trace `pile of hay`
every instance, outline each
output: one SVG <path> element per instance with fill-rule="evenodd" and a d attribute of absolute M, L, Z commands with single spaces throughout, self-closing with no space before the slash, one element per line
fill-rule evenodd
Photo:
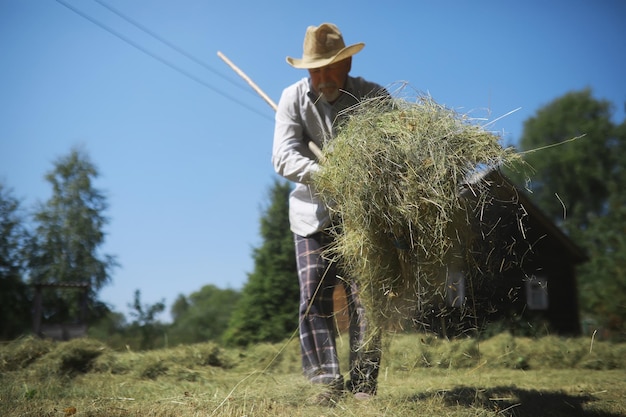
<path fill-rule="evenodd" d="M 474 194 L 479 197 L 483 189 L 475 173 L 510 164 L 520 158 L 513 150 L 503 148 L 497 135 L 480 126 L 467 117 L 437 103 L 429 96 L 420 96 L 414 101 L 395 98 L 364 101 L 347 114 L 338 134 L 324 149 L 325 160 L 314 180 L 314 185 L 337 219 L 336 243 L 327 254 L 341 259 L 344 271 L 359 283 L 362 298 L 369 315 L 368 320 L 378 326 L 385 326 L 392 318 L 406 319 L 438 297 L 443 297 L 446 283 L 446 266 L 462 263 L 464 240 L 469 239 L 467 214 L 464 200 L 459 197 L 461 186 L 469 184 Z"/>

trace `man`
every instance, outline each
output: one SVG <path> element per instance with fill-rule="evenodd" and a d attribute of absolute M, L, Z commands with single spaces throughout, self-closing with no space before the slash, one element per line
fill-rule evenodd
<path fill-rule="evenodd" d="M 300 337 L 302 361 L 304 374 L 311 382 L 328 385 L 325 397 L 332 401 L 343 391 L 344 383 L 338 360 L 333 313 L 333 289 L 340 281 L 346 290 L 350 322 L 350 379 L 346 385 L 358 400 L 376 394 L 380 350 L 376 343 L 364 343 L 365 320 L 362 306 L 358 299 L 356 284 L 337 276 L 337 265 L 322 256 L 322 251 L 333 241 L 330 232 L 331 217 L 327 208 L 319 199 L 311 183 L 313 174 L 321 167 L 308 142 L 311 142 L 320 150 L 333 136 L 342 111 L 369 97 L 389 95 L 380 85 L 349 76 L 353 56 L 365 46 L 362 42 L 346 47 L 341 33 L 335 24 L 325 23 L 317 27 L 311 26 L 306 29 L 302 59 L 287 57 L 287 62 L 295 68 L 308 70 L 309 76 L 286 88 L 281 95 L 276 114 L 272 161 L 277 173 L 295 183 L 289 202 L 290 227 L 294 234 L 300 289 Z"/>

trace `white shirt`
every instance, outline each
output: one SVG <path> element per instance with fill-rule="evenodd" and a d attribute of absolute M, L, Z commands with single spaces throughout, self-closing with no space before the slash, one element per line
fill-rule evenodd
<path fill-rule="evenodd" d="M 283 90 L 276 113 L 273 147 L 272 162 L 276 172 L 283 177 L 295 183 L 295 187 L 289 197 L 289 218 L 292 232 L 302 236 L 308 236 L 324 229 L 330 224 L 330 216 L 326 207 L 321 201 L 312 187 L 311 175 L 320 168 L 308 145 L 308 140 L 312 141 L 321 149 L 328 140 L 334 136 L 338 113 L 356 104 L 363 98 L 388 94 L 381 86 L 363 79 L 348 76 L 344 89 L 349 93 L 344 93 L 332 104 L 318 98 L 311 87 L 310 78 L 304 78 Z"/>

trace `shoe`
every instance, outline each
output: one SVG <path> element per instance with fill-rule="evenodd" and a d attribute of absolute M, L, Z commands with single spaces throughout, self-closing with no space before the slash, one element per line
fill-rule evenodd
<path fill-rule="evenodd" d="M 369 393 L 365 392 L 357 392 L 353 394 L 354 399 L 360 401 L 366 401 L 374 397 L 373 396 L 373 395 Z"/>

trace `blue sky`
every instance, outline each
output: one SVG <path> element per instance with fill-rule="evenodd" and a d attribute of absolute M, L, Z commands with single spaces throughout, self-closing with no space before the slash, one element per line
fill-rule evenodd
<path fill-rule="evenodd" d="M 415 90 L 430 94 L 439 103 L 490 121 L 521 107 L 489 127 L 501 133 L 505 144 L 515 144 L 523 131 L 523 122 L 549 102 L 570 91 L 591 87 L 595 97 L 615 104 L 615 122 L 623 121 L 626 98 L 626 2 L 622 0 L 577 1 L 393 1 L 382 2 L 340 1 L 298 2 L 294 1 L 100 0 L 203 63 L 191 60 L 93 0 L 0 0 L 0 178 L 28 208 L 50 196 L 50 186 L 43 178 L 58 157 L 68 154 L 73 146 L 83 146 L 101 173 L 96 185 L 108 197 L 110 221 L 103 252 L 117 256 L 121 266 L 113 272 L 112 283 L 102 290 L 99 297 L 118 311 L 126 312 L 135 290 L 140 288 L 145 304 L 165 300 L 169 307 L 179 294 L 187 295 L 207 284 L 240 289 L 253 269 L 252 248 L 260 244 L 259 220 L 275 175 L 270 162 L 274 111 L 216 56 L 220 50 L 277 102 L 283 88 L 307 74 L 285 63 L 286 55 L 300 57 L 305 27 L 331 21 L 341 28 L 347 43 L 365 42 L 366 46 L 353 60 L 353 73 L 389 87 L 402 80 Z"/>

